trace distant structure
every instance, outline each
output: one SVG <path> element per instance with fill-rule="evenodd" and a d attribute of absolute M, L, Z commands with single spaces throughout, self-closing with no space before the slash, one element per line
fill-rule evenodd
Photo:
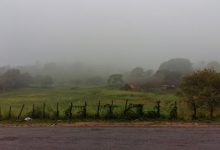
<path fill-rule="evenodd" d="M 142 91 L 141 87 L 139 85 L 130 83 L 125 84 L 121 89 L 123 90 L 130 91 Z"/>

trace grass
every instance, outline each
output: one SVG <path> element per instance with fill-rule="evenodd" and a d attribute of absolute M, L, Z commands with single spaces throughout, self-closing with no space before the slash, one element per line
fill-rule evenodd
<path fill-rule="evenodd" d="M 57 87 L 53 88 L 31 88 L 15 90 L 7 92 L 4 92 L 0 93 L 0 104 L 19 104 L 23 103 L 27 104 L 40 103 L 46 102 L 50 103 L 59 102 L 83 102 L 83 100 L 87 100 L 90 103 L 97 103 L 99 99 L 103 102 L 109 102 L 109 100 L 122 101 L 123 99 L 123 101 L 127 99 L 133 102 L 140 102 L 140 101 L 147 104 L 147 103 L 151 101 L 158 100 L 165 101 L 165 102 L 178 100 L 180 98 L 172 94 L 158 94 L 142 92 L 137 92 L 123 91 L 116 89 L 118 88 L 98 87 L 85 87 L 74 89 L 72 89 L 68 87 Z"/>
<path fill-rule="evenodd" d="M 123 111 L 124 106 L 127 99 L 129 103 L 138 104 L 144 104 L 144 111 L 152 111 L 155 105 L 156 101 L 161 100 L 161 114 L 165 115 L 169 115 L 170 105 L 174 103 L 174 100 L 178 102 L 179 113 L 182 119 L 186 119 L 189 115 L 189 111 L 186 107 L 184 103 L 181 102 L 182 98 L 177 96 L 173 93 L 169 92 L 163 93 L 156 93 L 138 92 L 122 91 L 115 87 L 79 87 L 75 88 L 67 87 L 53 87 L 51 88 L 33 88 L 19 89 L 0 93 L 0 97 L 1 115 L 7 117 L 9 112 L 9 106 L 13 107 L 12 108 L 12 116 L 16 117 L 19 112 L 23 103 L 25 105 L 23 113 L 23 117 L 27 116 L 32 110 L 32 106 L 34 103 L 36 107 L 42 110 L 43 104 L 44 102 L 46 105 L 46 110 L 50 115 L 54 115 L 56 112 L 56 103 L 59 103 L 59 107 L 60 115 L 63 116 L 66 109 L 67 109 L 71 102 L 75 105 L 84 105 L 86 100 L 88 107 L 88 113 L 93 115 L 96 113 L 97 107 L 99 100 L 103 104 L 109 104 L 113 101 L 115 105 L 120 106 L 115 109 L 115 113 Z M 77 114 L 78 110 L 75 109 L 72 113 Z M 101 113 L 107 113 L 103 110 L 102 110 Z"/>
<path fill-rule="evenodd" d="M 121 113 L 123 111 L 126 99 L 133 104 L 144 104 L 144 112 L 152 111 L 157 101 L 161 101 L 161 114 L 168 118 L 170 110 L 170 107 L 176 100 L 178 105 L 178 115 L 180 120 L 189 120 L 192 118 L 190 116 L 191 112 L 183 100 L 183 98 L 176 95 L 175 92 L 164 92 L 158 93 L 140 92 L 136 92 L 124 91 L 119 89 L 115 87 L 103 87 L 79 87 L 75 88 L 69 87 L 63 87 L 41 88 L 30 88 L 14 90 L 0 93 L 0 101 L 1 115 L 3 119 L 8 119 L 9 113 L 9 107 L 12 106 L 12 117 L 15 118 L 17 117 L 23 104 L 25 105 L 22 115 L 22 118 L 29 116 L 32 111 L 32 105 L 34 104 L 36 109 L 42 113 L 43 103 L 47 104 L 46 105 L 46 113 L 50 116 L 55 116 L 56 112 L 56 104 L 59 103 L 59 111 L 60 117 L 64 117 L 65 110 L 69 107 L 71 102 L 75 105 L 79 106 L 84 105 L 86 100 L 88 106 L 87 109 L 88 114 L 95 116 L 96 112 L 98 103 L 100 101 L 102 105 L 107 104 L 111 104 L 112 100 L 116 106 L 119 106 L 114 109 L 114 113 L 117 114 Z M 207 108 L 202 108 L 198 113 L 199 117 L 203 120 L 208 119 L 209 114 L 206 109 Z M 220 111 L 216 108 L 215 113 L 215 120 L 219 120 L 220 116 Z M 73 111 L 73 115 L 77 115 L 79 110 L 74 108 Z M 107 114 L 106 110 L 101 109 L 101 114 Z M 120 120 L 120 118 L 115 118 L 115 120 Z"/>
<path fill-rule="evenodd" d="M 9 106 L 13 107 L 12 108 L 12 114 L 15 118 L 19 112 L 21 108 L 22 104 L 25 104 L 23 116 L 24 118 L 27 113 L 32 111 L 32 106 L 33 104 L 41 110 L 44 102 L 46 105 L 46 110 L 50 115 L 56 113 L 56 103 L 59 103 L 59 107 L 60 115 L 64 115 L 64 111 L 67 109 L 71 102 L 75 105 L 84 105 L 85 101 L 87 102 L 88 106 L 88 112 L 95 115 L 96 111 L 98 102 L 101 101 L 101 104 L 110 104 L 113 99 L 114 104 L 120 106 L 114 111 L 118 112 L 122 111 L 124 107 L 126 98 L 130 103 L 139 104 L 144 104 L 144 111 L 149 111 L 153 110 L 156 101 L 161 100 L 161 113 L 168 115 L 169 113 L 169 108 L 171 104 L 175 101 L 180 101 L 182 97 L 179 97 L 172 93 L 156 93 L 138 92 L 122 91 L 117 88 L 113 87 L 80 87 L 76 88 L 66 87 L 53 87 L 51 88 L 31 88 L 21 89 L 5 92 L 0 93 L 0 100 L 1 112 L 3 116 L 7 116 L 9 111 Z M 77 113 L 76 109 L 73 113 Z"/>

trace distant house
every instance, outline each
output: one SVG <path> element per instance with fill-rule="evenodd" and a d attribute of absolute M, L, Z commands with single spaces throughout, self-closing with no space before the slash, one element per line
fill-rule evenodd
<path fill-rule="evenodd" d="M 168 85 L 170 84 L 165 84 L 167 85 L 162 85 L 161 88 L 163 90 L 167 90 L 176 89 L 176 85 L 172 84 Z"/>
<path fill-rule="evenodd" d="M 130 83 L 125 84 L 121 89 L 123 90 L 130 91 L 141 91 L 142 90 L 140 86 L 136 84 Z"/>

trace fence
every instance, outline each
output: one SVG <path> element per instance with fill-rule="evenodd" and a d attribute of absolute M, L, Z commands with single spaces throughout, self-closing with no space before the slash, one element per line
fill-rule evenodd
<path fill-rule="evenodd" d="M 33 104 L 31 107 L 24 104 L 20 105 L 20 107 L 16 107 L 16 111 L 12 106 L 6 107 L 4 107 L 4 114 L 1 105 L 0 108 L 0 119 L 3 120 L 22 120 L 27 117 L 31 117 L 33 119 L 41 119 L 66 120 L 70 120 L 75 118 L 84 119 L 90 119 L 88 118 L 95 119 L 141 119 L 150 118 L 148 119 L 157 118 L 162 118 L 166 116 L 161 114 L 161 110 L 160 101 L 157 101 L 152 109 L 152 111 L 144 111 L 144 105 L 142 104 L 135 104 L 131 103 L 130 104 L 128 100 L 126 100 L 124 106 L 118 105 L 114 103 L 114 101 L 108 104 L 102 104 L 100 100 L 97 105 L 91 109 L 92 108 L 89 109 L 86 100 L 83 105 L 74 105 L 72 102 L 64 107 L 60 108 L 60 103 L 56 103 L 53 107 L 49 106 L 45 103 L 38 105 Z M 170 108 L 170 112 L 168 117 L 167 115 L 166 117 L 170 119 L 177 119 L 177 106 L 176 101 Z"/>

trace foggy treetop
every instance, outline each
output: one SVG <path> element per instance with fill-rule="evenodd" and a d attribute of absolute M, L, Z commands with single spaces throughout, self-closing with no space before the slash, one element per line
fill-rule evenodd
<path fill-rule="evenodd" d="M 0 16 L 1 20 L 0 29 L 0 65 L 19 65 L 30 64 L 39 61 L 44 63 L 60 61 L 81 62 L 89 64 L 104 64 L 133 67 L 138 66 L 145 66 L 145 68 L 157 68 L 161 62 L 166 61 L 172 58 L 181 57 L 189 58 L 194 62 L 202 60 L 207 61 L 219 59 L 220 51 L 220 15 L 220 0 L 186 0 L 182 1 L 172 0 L 99 0 L 23 0 L 16 1 L 0 0 Z"/>

